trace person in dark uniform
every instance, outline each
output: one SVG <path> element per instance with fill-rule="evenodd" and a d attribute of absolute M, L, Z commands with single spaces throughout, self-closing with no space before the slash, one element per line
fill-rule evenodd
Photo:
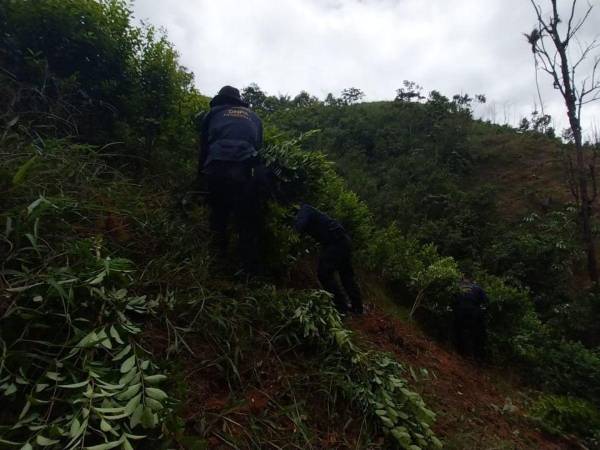
<path fill-rule="evenodd" d="M 201 129 L 201 140 L 198 173 L 198 178 L 205 177 L 208 194 L 208 202 L 211 210 L 210 219 L 210 227 L 215 236 L 217 246 L 222 255 L 226 253 L 228 242 L 227 228 L 232 214 L 239 236 L 239 251 L 244 270 L 248 273 L 256 273 L 260 271 L 259 250 L 259 242 L 262 225 L 262 208 L 256 174 L 261 168 L 258 158 L 258 150 L 263 146 L 263 127 L 260 119 L 241 98 L 239 90 L 230 86 L 224 86 L 210 102 L 211 110 L 202 118 Z"/>
<path fill-rule="evenodd" d="M 351 240 L 341 224 L 324 213 L 309 205 L 303 204 L 297 213 L 294 225 L 296 231 L 307 234 L 321 244 L 322 249 L 319 257 L 318 270 L 318 277 L 323 289 L 334 295 L 334 305 L 340 313 L 350 312 L 357 315 L 363 314 L 363 305 L 359 287 L 356 282 L 352 264 Z M 343 291 L 335 277 L 336 272 L 338 273 L 343 287 L 351 303 L 350 309 Z"/>
<path fill-rule="evenodd" d="M 458 352 L 464 356 L 473 356 L 478 362 L 482 362 L 485 357 L 485 353 L 487 337 L 486 320 L 486 313 L 489 301 L 484 291 L 480 286 L 465 278 L 459 284 L 459 289 L 452 306 L 453 314 L 453 323 L 455 343 Z"/>

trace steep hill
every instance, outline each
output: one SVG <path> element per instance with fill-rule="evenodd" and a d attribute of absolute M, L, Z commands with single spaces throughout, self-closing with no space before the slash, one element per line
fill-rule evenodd
<path fill-rule="evenodd" d="M 35 2 L 0 2 L 0 147 L 0 445 L 7 448 L 89 449 L 322 448 L 579 448 L 599 448 L 600 358 L 597 347 L 597 292 L 580 290 L 577 299 L 564 295 L 570 269 L 578 263 L 574 216 L 560 206 L 521 223 L 503 210 L 515 205 L 532 215 L 517 183 L 529 183 L 515 157 L 554 173 L 539 155 L 557 142 L 473 121 L 467 104 L 432 93 L 426 103 L 325 103 L 306 96 L 278 100 L 269 111 L 256 107 L 267 123 L 261 158 L 277 177 L 276 187 L 263 208 L 265 277 L 244 277 L 233 244 L 226 256 L 217 256 L 208 224 L 208 206 L 196 183 L 197 113 L 207 108 L 207 98 L 194 89 L 191 74 L 178 64 L 177 53 L 165 37 L 151 27 L 136 27 L 126 2 L 40 0 Z M 339 219 L 351 235 L 361 283 L 370 310 L 364 318 L 341 317 L 315 279 L 315 244 L 301 239 L 290 226 L 295 204 L 308 201 Z M 457 356 L 448 342 L 451 302 L 463 270 L 473 271 L 490 296 L 488 367 L 481 369 Z M 556 188 L 534 179 L 525 189 Z M 417 301 L 414 320 L 405 312 Z"/>
<path fill-rule="evenodd" d="M 336 164 L 336 168 L 351 188 L 367 203 L 381 224 L 395 223 L 403 232 L 423 242 L 433 242 L 441 253 L 456 258 L 464 271 L 474 273 L 481 269 L 499 276 L 509 275 L 544 299 L 540 305 L 553 305 L 558 297 L 566 298 L 573 294 L 572 286 L 580 278 L 571 276 L 583 272 L 582 251 L 573 199 L 569 186 L 568 164 L 571 147 L 538 131 L 524 131 L 473 120 L 469 105 L 456 98 L 450 100 L 434 90 L 424 103 L 400 101 L 350 104 L 314 102 L 304 107 L 278 109 L 267 113 L 269 123 L 292 134 L 321 130 L 306 140 L 306 148 L 325 152 Z M 539 273 L 549 268 L 548 277 Z"/>

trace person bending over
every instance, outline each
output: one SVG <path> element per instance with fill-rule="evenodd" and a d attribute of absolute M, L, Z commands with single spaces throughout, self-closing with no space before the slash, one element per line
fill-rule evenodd
<path fill-rule="evenodd" d="M 307 204 L 303 204 L 297 213 L 294 225 L 296 231 L 309 235 L 321 245 L 318 267 L 318 277 L 323 289 L 333 295 L 335 306 L 340 313 L 350 312 L 356 315 L 362 315 L 364 311 L 359 287 L 356 282 L 352 262 L 351 239 L 341 224 L 324 213 Z M 350 307 L 347 302 L 346 297 L 335 276 L 337 271 L 343 287 L 350 301 Z"/>

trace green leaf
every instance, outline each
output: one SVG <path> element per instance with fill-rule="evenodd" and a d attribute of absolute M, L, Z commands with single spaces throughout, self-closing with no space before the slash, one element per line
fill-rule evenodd
<path fill-rule="evenodd" d="M 141 423 L 144 428 L 153 428 L 156 424 L 156 416 L 153 412 L 151 408 L 147 407 L 145 407 L 143 411 L 141 419 Z"/>
<path fill-rule="evenodd" d="M 81 340 L 77 345 L 77 347 L 85 348 L 93 346 L 98 341 L 98 337 L 94 330 L 87 335 L 83 338 Z"/>
<path fill-rule="evenodd" d="M 22 446 L 20 450 L 33 450 L 33 448 L 29 442 L 26 443 L 26 444 Z"/>
<path fill-rule="evenodd" d="M 133 448 L 127 439 L 126 438 L 123 442 L 123 450 L 134 450 Z"/>
<path fill-rule="evenodd" d="M 130 371 L 133 367 L 135 363 L 136 359 L 135 354 L 125 360 L 121 366 L 120 371 L 122 373 L 126 373 Z"/>
<path fill-rule="evenodd" d="M 97 275 L 93 278 L 88 281 L 88 284 L 91 285 L 96 285 L 100 284 L 104 280 L 107 275 L 107 272 L 103 270 Z"/>
<path fill-rule="evenodd" d="M 126 409 L 122 406 L 119 407 L 100 407 L 94 408 L 96 412 L 103 413 L 121 413 Z"/>
<path fill-rule="evenodd" d="M 111 326 L 110 329 L 110 335 L 116 342 L 120 344 L 124 344 L 119 334 L 114 326 Z"/>
<path fill-rule="evenodd" d="M 69 434 L 71 438 L 75 438 L 80 434 L 82 426 L 77 417 L 74 417 L 71 423 L 70 430 Z"/>
<path fill-rule="evenodd" d="M 51 204 L 44 197 L 40 196 L 40 197 L 31 203 L 27 208 L 28 215 L 31 215 L 34 210 L 39 206 L 44 203 L 47 204 Z"/>
<path fill-rule="evenodd" d="M 132 397 L 138 393 L 141 387 L 141 383 L 137 383 L 137 384 L 132 385 L 126 389 L 126 390 L 121 393 L 117 395 L 117 399 L 122 401 L 131 399 Z"/>
<path fill-rule="evenodd" d="M 59 373 L 50 371 L 46 373 L 46 377 L 54 381 L 60 381 L 65 378 L 61 378 Z"/>
<path fill-rule="evenodd" d="M 158 401 L 152 398 L 148 397 L 146 399 L 146 403 L 152 410 L 157 411 L 158 411 L 164 408 L 164 405 Z"/>
<path fill-rule="evenodd" d="M 131 350 L 132 349 L 131 345 L 127 345 L 124 349 L 119 352 L 112 360 L 115 361 L 117 361 L 121 359 L 127 355 Z"/>
<path fill-rule="evenodd" d="M 135 379 L 138 374 L 137 368 L 135 367 L 134 367 L 125 375 L 119 380 L 119 383 L 125 385 L 129 384 L 129 383 Z M 137 377 L 140 378 L 142 377 Z"/>
<path fill-rule="evenodd" d="M 113 294 L 115 299 L 121 300 L 125 298 L 127 294 L 127 289 L 123 289 L 125 288 L 121 289 L 120 289 Z"/>
<path fill-rule="evenodd" d="M 56 444 L 61 441 L 47 438 L 39 434 L 36 438 L 36 443 L 39 445 L 44 446 L 48 446 Z"/>
<path fill-rule="evenodd" d="M 103 346 L 108 349 L 112 349 L 112 344 L 109 338 L 104 329 L 102 329 L 98 334 L 98 339 Z"/>
<path fill-rule="evenodd" d="M 102 389 L 111 390 L 121 390 L 126 386 L 123 384 L 113 384 L 107 383 L 101 380 L 97 380 L 99 385 Z"/>
<path fill-rule="evenodd" d="M 380 415 L 380 419 L 387 428 L 392 428 L 394 427 L 394 423 L 389 419 L 387 417 L 381 416 Z"/>
<path fill-rule="evenodd" d="M 15 293 L 17 293 L 25 291 L 32 288 L 44 284 L 42 283 L 35 283 L 35 284 L 23 286 L 12 288 L 5 288 L 4 290 L 8 292 Z"/>
<path fill-rule="evenodd" d="M 436 448 L 440 449 L 443 448 L 443 444 L 438 438 L 434 436 L 430 436 L 431 441 L 435 447 Z"/>
<path fill-rule="evenodd" d="M 58 385 L 58 387 L 62 388 L 71 389 L 75 389 L 83 387 L 88 385 L 88 380 L 86 380 L 81 382 L 70 384 L 62 385 Z"/>
<path fill-rule="evenodd" d="M 130 421 L 130 425 L 132 429 L 136 427 L 137 425 L 141 423 L 141 418 L 143 414 L 144 409 L 142 404 L 138 404 L 138 405 L 135 410 L 131 416 Z"/>
<path fill-rule="evenodd" d="M 84 394 L 83 395 L 87 398 L 92 398 L 94 393 L 94 390 L 91 384 L 88 384 L 88 385 Z"/>
<path fill-rule="evenodd" d="M 103 432 L 108 432 L 112 430 L 113 429 L 112 427 L 106 420 L 102 419 L 101 420 L 100 427 Z"/>
<path fill-rule="evenodd" d="M 19 120 L 19 116 L 18 115 L 14 117 L 11 120 L 6 123 L 6 128 L 10 128 L 14 126 L 18 121 Z"/>
<path fill-rule="evenodd" d="M 18 418 L 19 421 L 23 419 L 28 412 L 31 406 L 31 402 L 29 401 L 27 401 L 25 405 Z"/>
<path fill-rule="evenodd" d="M 135 440 L 139 440 L 143 439 L 147 437 L 147 435 L 134 435 L 129 433 L 125 433 L 125 436 L 129 439 Z"/>
<path fill-rule="evenodd" d="M 150 397 L 156 400 L 160 401 L 164 400 L 168 398 L 168 395 L 163 391 L 160 389 L 150 387 L 145 389 L 146 394 Z"/>
<path fill-rule="evenodd" d="M 144 381 L 150 384 L 156 384 L 167 379 L 167 376 L 162 374 L 155 374 L 157 375 L 144 376 Z"/>
<path fill-rule="evenodd" d="M 126 405 L 124 409 L 124 413 L 128 416 L 134 413 L 135 410 L 140 403 L 141 399 L 141 394 L 138 394 L 138 395 L 130 399 Z"/>
<path fill-rule="evenodd" d="M 86 450 L 106 450 L 110 449 L 115 448 L 122 444 L 124 440 L 124 438 L 122 438 L 117 441 L 109 442 L 93 446 L 86 447 L 85 446 Z"/>
<path fill-rule="evenodd" d="M 37 159 L 37 155 L 35 155 L 27 161 L 22 165 L 19 168 L 13 177 L 12 182 L 13 186 L 17 186 L 23 183 L 27 177 L 28 173 L 35 163 Z"/>

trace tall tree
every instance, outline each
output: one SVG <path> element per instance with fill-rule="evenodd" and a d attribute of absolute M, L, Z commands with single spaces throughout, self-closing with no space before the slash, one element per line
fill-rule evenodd
<path fill-rule="evenodd" d="M 352 104 L 357 102 L 361 100 L 364 96 L 364 92 L 359 89 L 354 87 L 344 89 L 341 93 L 341 97 L 342 101 L 346 104 Z"/>
<path fill-rule="evenodd" d="M 404 80 L 403 83 L 403 87 L 396 90 L 396 94 L 395 101 L 402 102 L 410 102 L 414 101 L 418 102 L 425 99 L 425 98 L 422 94 L 423 87 L 412 81 Z"/>
<path fill-rule="evenodd" d="M 530 34 L 526 34 L 537 64 L 540 69 L 550 75 L 555 89 L 559 90 L 564 100 L 576 150 L 576 163 L 572 171 L 575 182 L 574 194 L 580 210 L 582 237 L 586 247 L 588 272 L 591 281 L 598 282 L 598 271 L 595 245 L 591 222 L 593 210 L 592 205 L 596 195 L 594 167 L 586 162 L 582 137 L 581 114 L 583 106 L 600 99 L 600 80 L 597 73 L 600 63 L 600 54 L 593 54 L 600 44 L 596 38 L 589 44 L 582 44 L 578 38 L 578 34 L 590 16 L 593 8 L 589 3 L 585 8 L 582 14 L 578 14 L 577 0 L 570 0 L 567 22 L 562 19 L 557 6 L 557 0 L 549 0 L 551 8 L 547 14 L 535 0 L 530 0 L 536 14 L 537 24 Z M 590 70 L 581 77 L 578 70 L 590 63 Z"/>

